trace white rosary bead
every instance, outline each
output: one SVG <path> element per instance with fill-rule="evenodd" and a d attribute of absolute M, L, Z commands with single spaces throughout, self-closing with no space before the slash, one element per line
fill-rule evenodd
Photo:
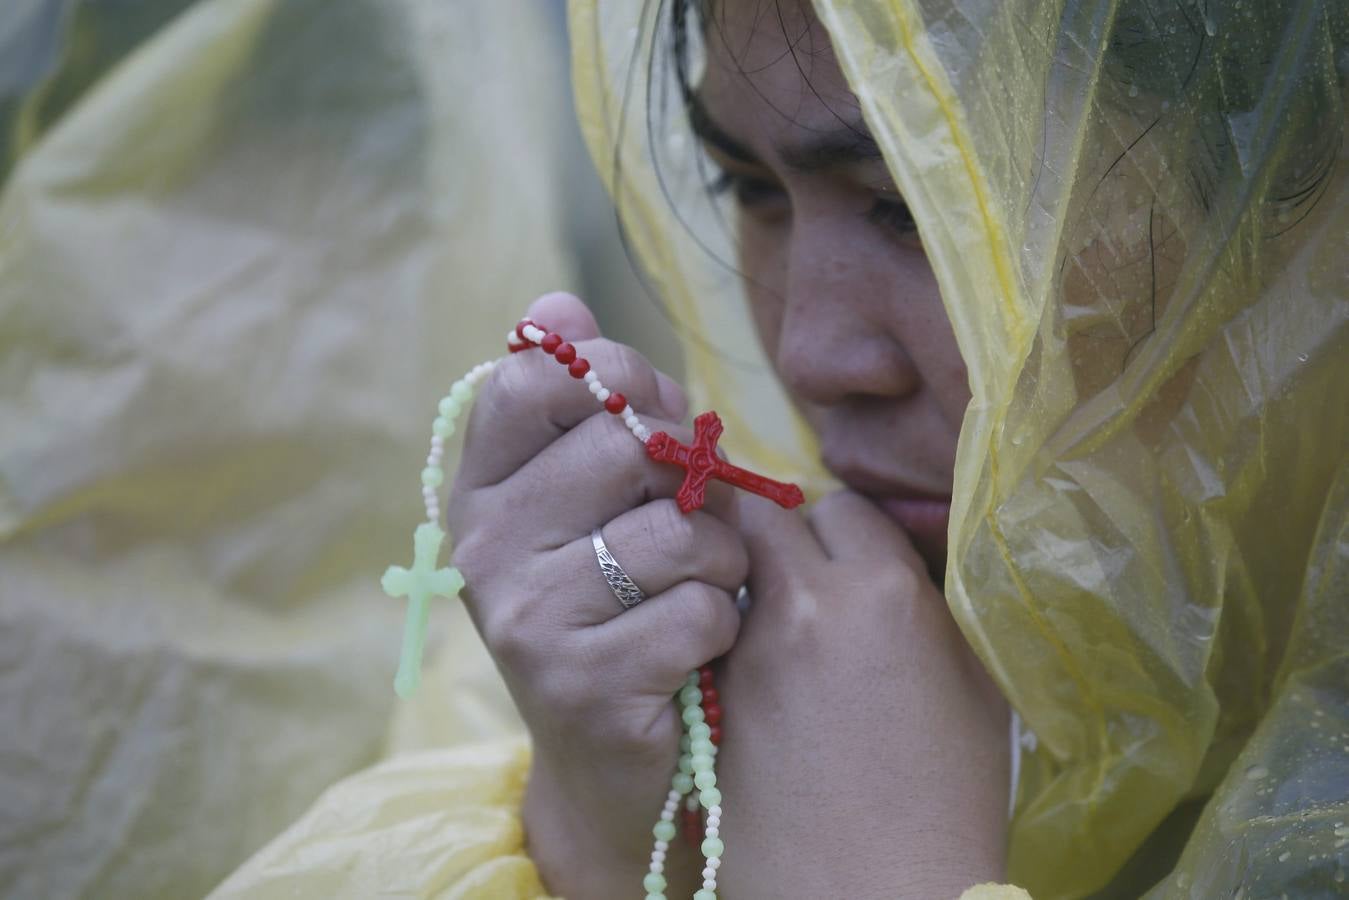
<path fill-rule="evenodd" d="M 704 887 L 708 889 L 715 889 L 716 870 L 708 867 L 703 870 L 702 875 L 704 879 Z"/>
<path fill-rule="evenodd" d="M 598 376 L 592 369 L 585 374 L 584 379 L 585 383 L 588 385 L 598 382 Z"/>
<path fill-rule="evenodd" d="M 719 828 L 720 822 L 720 817 L 708 814 L 707 819 L 707 826 L 710 828 Z"/>
<path fill-rule="evenodd" d="M 655 852 L 666 853 L 668 850 L 669 845 L 667 841 L 661 840 L 657 840 L 655 843 Z"/>
<path fill-rule="evenodd" d="M 715 857 L 706 861 L 707 867 L 712 869 L 714 871 L 720 867 L 721 863 L 721 859 L 719 857 Z"/>
<path fill-rule="evenodd" d="M 712 826 L 708 826 L 705 830 L 705 837 L 710 838 L 715 838 L 719 837 L 719 828 Z"/>
<path fill-rule="evenodd" d="M 663 863 L 666 859 L 666 852 L 655 848 L 652 853 L 652 858 L 653 862 L 659 862 Z"/>
<path fill-rule="evenodd" d="M 601 388 L 596 394 L 597 399 L 601 402 L 607 401 L 611 395 L 611 392 L 606 388 Z"/>
<path fill-rule="evenodd" d="M 720 805 L 713 805 L 706 811 L 709 817 L 715 817 L 719 820 L 722 814 L 722 809 Z"/>
<path fill-rule="evenodd" d="M 640 423 L 636 416 L 631 415 L 624 417 L 624 422 L 625 426 L 632 430 Z"/>
<path fill-rule="evenodd" d="M 662 862 L 653 859 L 649 866 L 650 871 L 657 874 L 662 874 L 664 866 Z"/>
<path fill-rule="evenodd" d="M 602 383 L 597 379 L 594 381 L 589 382 L 588 389 L 594 395 L 598 395 L 602 389 L 604 390 Z"/>

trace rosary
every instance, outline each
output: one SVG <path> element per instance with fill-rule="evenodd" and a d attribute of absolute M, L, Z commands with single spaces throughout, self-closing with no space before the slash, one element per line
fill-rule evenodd
<path fill-rule="evenodd" d="M 705 861 L 702 889 L 694 893 L 694 900 L 716 900 L 716 879 L 724 848 L 719 832 L 722 809 L 714 762 L 721 739 L 722 713 L 710 666 L 706 664 L 690 674 L 675 698 L 684 727 L 678 762 L 665 803 L 652 832 L 655 839 L 648 872 L 643 882 L 647 900 L 664 900 L 667 882 L 663 874 L 667 851 L 676 833 L 675 817 L 682 804 L 685 837 L 698 846 Z M 538 348 L 564 366 L 571 377 L 585 384 L 607 413 L 619 418 L 653 461 L 681 466 L 686 473 L 675 500 L 684 515 L 703 507 L 708 480 L 719 480 L 769 499 L 790 510 L 805 501 L 799 486 L 776 481 L 723 461 L 715 451 L 724 426 L 715 412 L 708 411 L 696 417 L 693 444 L 684 445 L 665 432 L 651 432 L 621 394 L 604 386 L 588 362 L 563 338 L 524 318 L 506 337 L 510 353 Z M 426 519 L 414 532 L 414 559 L 410 568 L 391 566 L 380 581 L 387 595 L 408 598 L 399 668 L 394 682 L 396 692 L 406 699 L 418 688 L 431 597 L 457 598 L 465 580 L 454 567 L 436 568 L 446 536 L 440 524 L 438 489 L 446 480 L 442 464 L 445 439 L 454 434 L 457 420 L 472 400 L 476 387 L 498 363 L 492 360 L 472 368 L 439 402 L 429 452 L 421 477 Z M 619 593 L 609 566 L 604 567 L 611 584 Z M 611 567 L 626 579 L 605 549 Z"/>

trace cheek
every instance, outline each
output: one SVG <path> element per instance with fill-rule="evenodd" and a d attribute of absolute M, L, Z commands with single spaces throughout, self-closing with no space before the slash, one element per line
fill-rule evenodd
<path fill-rule="evenodd" d="M 786 262 L 789 237 L 786 228 L 770 228 L 741 218 L 737 228 L 739 250 L 737 260 L 751 317 L 761 346 L 770 362 L 775 362 L 775 352 L 782 329 L 788 272 Z"/>

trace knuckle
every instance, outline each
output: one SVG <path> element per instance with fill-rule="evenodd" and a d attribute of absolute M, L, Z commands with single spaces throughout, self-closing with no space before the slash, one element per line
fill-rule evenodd
<path fill-rule="evenodd" d="M 733 599 L 728 592 L 702 582 L 687 582 L 683 585 L 681 611 L 683 619 L 682 626 L 688 634 L 693 635 L 700 646 L 720 650 L 728 649 L 736 631 L 736 618 L 734 614 Z"/>
<path fill-rule="evenodd" d="M 648 540 L 652 542 L 661 559 L 668 565 L 685 569 L 697 559 L 699 547 L 697 528 L 692 518 L 681 513 L 673 500 L 663 499 L 649 503 L 646 525 Z"/>
<path fill-rule="evenodd" d="M 604 365 L 606 370 L 599 375 L 608 384 L 621 387 L 633 392 L 640 392 L 646 396 L 655 396 L 656 379 L 655 370 L 649 361 L 638 351 L 629 346 L 605 339 L 601 351 L 605 359 Z"/>

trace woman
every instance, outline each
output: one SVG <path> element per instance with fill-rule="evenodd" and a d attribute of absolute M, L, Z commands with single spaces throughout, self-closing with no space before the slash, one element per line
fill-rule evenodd
<path fill-rule="evenodd" d="M 719 657 L 727 851 L 717 879 L 724 896 L 946 897 L 984 880 L 1011 880 L 1039 896 L 1321 896 L 1343 890 L 1349 798 L 1346 513 L 1349 509 L 1344 180 L 1333 165 L 1343 144 L 1346 12 L 1332 4 L 1261 4 L 817 3 L 720 2 L 635 9 L 572 7 L 582 120 L 639 253 L 689 333 L 695 408 L 722 412 L 733 457 L 804 475 L 821 498 L 805 517 L 720 489 L 697 514 L 678 516 L 669 499 L 679 485 L 539 354 L 516 354 L 488 382 L 473 415 L 448 515 L 470 610 L 532 733 L 533 758 L 522 810 L 529 854 L 549 891 L 579 897 L 636 892 L 679 735 L 670 697 L 690 669 Z M 641 413 L 677 434 L 690 401 L 632 351 L 607 343 L 576 299 L 551 294 L 527 314 L 569 338 Z M 728 292 L 742 292 L 756 339 L 797 418 L 742 388 L 739 361 L 752 354 Z M 649 599 L 624 612 L 600 575 L 590 537 L 594 528 Z M 698 860 L 670 853 L 669 897 L 697 889 Z M 1006 697 L 1032 730 L 1009 741 Z M 731 597 L 747 579 L 753 602 L 741 619 Z M 807 457 L 813 454 L 837 483 L 823 490 Z M 509 891 L 537 886 L 513 864 Z M 703 161 L 721 170 L 708 199 Z M 799 442 L 781 422 L 808 426 Z"/>

